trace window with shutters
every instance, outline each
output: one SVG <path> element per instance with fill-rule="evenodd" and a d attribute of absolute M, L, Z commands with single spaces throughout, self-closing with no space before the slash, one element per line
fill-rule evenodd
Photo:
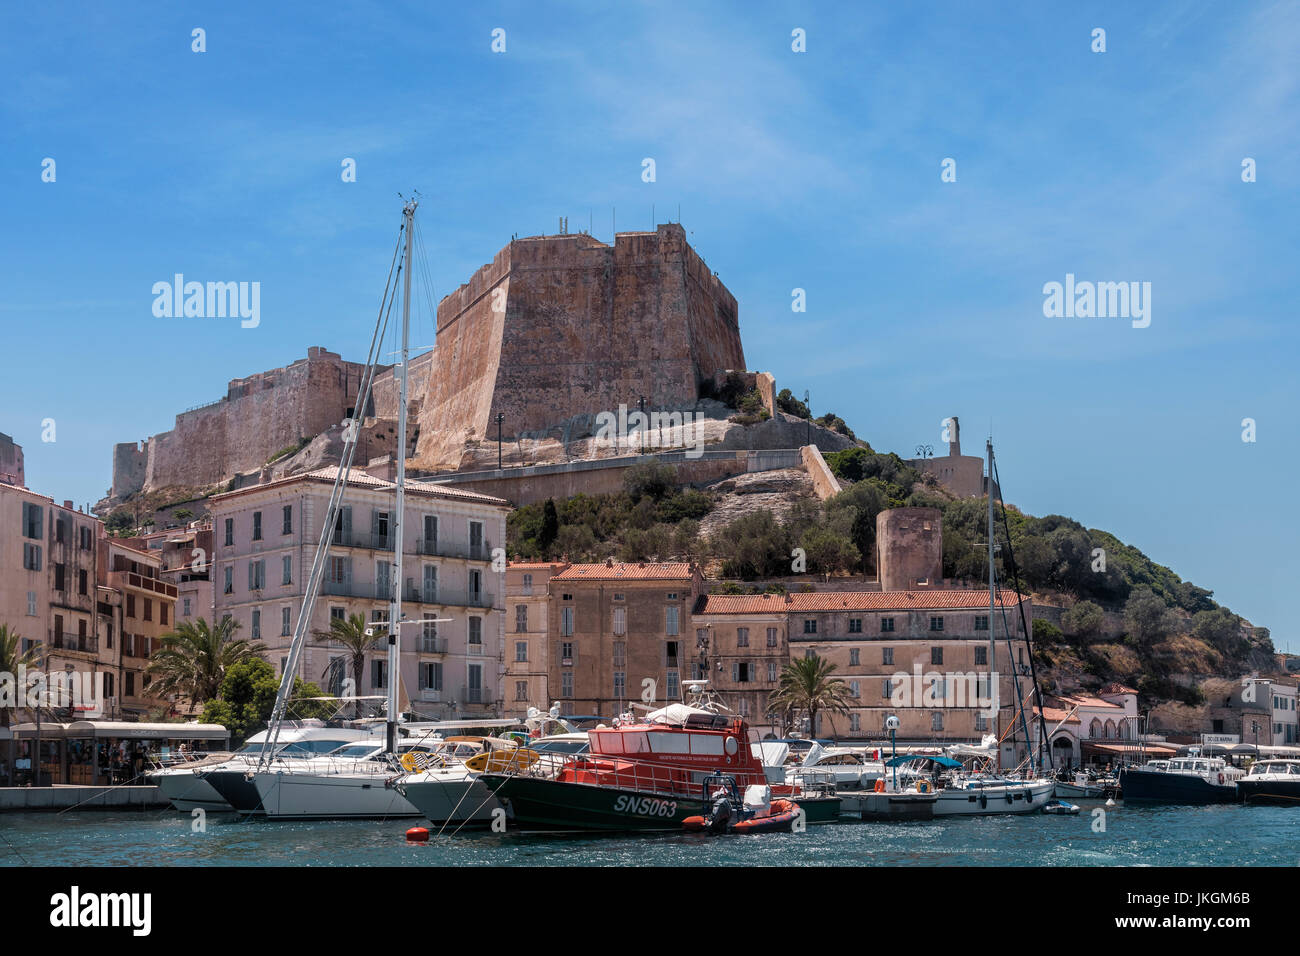
<path fill-rule="evenodd" d="M 290 636 L 292 632 L 291 627 L 291 607 L 282 607 L 281 619 L 281 636 Z"/>
<path fill-rule="evenodd" d="M 665 609 L 666 615 L 665 633 L 669 635 L 677 635 L 679 632 L 679 620 L 680 608 L 675 606 L 670 606 Z"/>
<path fill-rule="evenodd" d="M 666 692 L 668 700 L 673 700 L 680 697 L 680 685 L 679 670 L 671 669 L 666 672 Z"/>
<path fill-rule="evenodd" d="M 528 689 L 528 682 L 525 680 L 515 681 L 515 701 L 522 702 L 529 700 Z"/>
<path fill-rule="evenodd" d="M 981 646 L 974 647 L 974 661 L 975 665 L 987 665 L 987 647 Z"/>
<path fill-rule="evenodd" d="M 944 730 L 943 712 L 938 710 L 934 710 L 931 715 L 932 731 L 940 731 Z"/>
<path fill-rule="evenodd" d="M 528 630 L 527 617 L 528 606 L 523 604 L 520 604 L 515 606 L 515 628 L 517 633 L 526 633 Z"/>
<path fill-rule="evenodd" d="M 778 629 L 775 627 L 769 627 L 766 629 L 767 647 L 773 648 L 778 646 Z"/>
<path fill-rule="evenodd" d="M 287 535 L 292 534 L 292 505 L 284 505 L 282 508 L 282 534 Z"/>
<path fill-rule="evenodd" d="M 262 512 L 256 510 L 253 514 L 253 525 L 252 540 L 262 540 Z"/>
<path fill-rule="evenodd" d="M 614 667 L 624 667 L 626 663 L 626 650 L 627 644 L 623 641 L 615 641 L 612 645 L 612 654 Z"/>
<path fill-rule="evenodd" d="M 737 627 L 737 647 L 749 647 L 749 629 L 746 627 Z"/>
<path fill-rule="evenodd" d="M 861 696 L 860 691 L 860 682 L 855 680 L 849 682 L 849 690 L 851 697 L 858 698 Z"/>
<path fill-rule="evenodd" d="M 284 555 L 282 558 L 282 585 L 290 585 L 292 582 L 292 555 Z"/>
<path fill-rule="evenodd" d="M 527 573 L 522 576 L 521 592 L 525 595 L 531 595 L 533 592 L 533 577 L 531 573 Z"/>
<path fill-rule="evenodd" d="M 615 607 L 613 610 L 613 634 L 620 635 L 626 634 L 626 607 Z"/>
<path fill-rule="evenodd" d="M 850 660 L 849 662 L 850 666 L 860 666 L 860 648 L 850 648 Z"/>
<path fill-rule="evenodd" d="M 517 641 L 515 644 L 515 661 L 523 663 L 528 661 L 528 641 Z"/>
<path fill-rule="evenodd" d="M 564 636 L 571 636 L 574 632 L 574 608 L 570 607 L 563 607 L 561 610 L 561 622 L 560 633 Z"/>
<path fill-rule="evenodd" d="M 40 571 L 42 566 L 41 561 L 41 546 L 24 542 L 23 561 L 23 566 L 25 570 Z"/>
<path fill-rule="evenodd" d="M 626 697 L 626 673 L 623 671 L 615 671 L 613 675 L 614 679 L 614 689 L 613 696 L 616 701 L 623 701 Z"/>
<path fill-rule="evenodd" d="M 23 502 L 22 517 L 23 536 L 32 539 L 43 540 L 43 506 L 25 502 Z"/>
<path fill-rule="evenodd" d="M 850 618 L 848 622 L 848 633 L 862 633 L 862 618 Z"/>
<path fill-rule="evenodd" d="M 479 655 L 483 654 L 482 643 L 482 618 L 475 616 L 469 617 L 468 632 L 468 654 Z"/>
<path fill-rule="evenodd" d="M 564 698 L 572 698 L 574 685 L 573 680 L 573 674 L 570 670 L 562 673 L 561 678 L 561 696 Z"/>
<path fill-rule="evenodd" d="M 931 649 L 931 665 L 939 665 L 943 664 L 943 646 L 933 646 Z"/>
<path fill-rule="evenodd" d="M 882 617 L 880 620 L 880 629 L 881 633 L 893 632 L 895 629 L 895 622 L 893 617 Z"/>
<path fill-rule="evenodd" d="M 259 639 L 261 636 L 261 613 L 260 609 L 253 609 L 251 613 L 251 626 L 250 631 L 252 639 Z"/>
<path fill-rule="evenodd" d="M 234 522 L 233 518 L 226 518 L 224 521 L 224 545 L 228 547 L 233 546 L 234 542 Z"/>

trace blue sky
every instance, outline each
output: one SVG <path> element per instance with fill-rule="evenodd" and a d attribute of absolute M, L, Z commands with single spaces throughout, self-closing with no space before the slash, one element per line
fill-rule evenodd
<path fill-rule="evenodd" d="M 1007 497 L 1034 514 L 1061 513 L 1116 533 L 1300 651 L 1285 596 L 1300 576 L 1292 479 L 1297 473 L 1297 227 L 1300 7 L 1295 3 L 996 4 L 596 3 L 410 4 L 50 4 L 0 11 L 0 201 L 6 367 L 1 428 L 26 448 L 28 484 L 58 499 L 96 501 L 110 485 L 111 445 L 168 430 L 177 411 L 221 397 L 228 379 L 292 362 L 314 344 L 363 359 L 399 220 L 398 192 L 416 189 L 436 300 L 517 235 L 553 233 L 559 216 L 607 241 L 611 233 L 677 217 L 738 300 L 747 363 L 844 418 L 879 450 L 939 444 L 940 420 L 959 415 L 966 449 L 976 454 L 992 425 Z M 179 271 L 194 279 L 261 282 L 261 325 L 243 330 L 236 319 L 155 319 L 151 286 Z M 1082 280 L 1151 282 L 1152 324 L 1140 330 L 1122 318 L 1045 318 L 1042 286 L 1070 273 Z M 419 316 L 414 342 L 431 345 L 431 321 Z M 790 311 L 793 288 L 806 289 L 807 313 Z M 343 158 L 357 160 L 357 182 L 340 181 Z M 1241 182 L 1242 158 L 1256 160 L 1257 182 Z M 956 159 L 957 182 L 940 182 L 945 157 Z M 191 52 L 193 28 L 206 30 L 206 53 Z M 642 158 L 656 159 L 656 182 L 642 182 Z M 1245 417 L 1257 421 L 1257 442 L 1240 440 Z M 41 182 L 43 158 L 56 160 L 56 182 Z M 793 29 L 806 30 L 806 53 L 791 51 Z M 1106 53 L 1091 51 L 1095 27 L 1106 29 Z M 491 52 L 493 29 L 505 29 L 506 52 Z M 56 441 L 41 442 L 44 418 L 56 420 Z"/>

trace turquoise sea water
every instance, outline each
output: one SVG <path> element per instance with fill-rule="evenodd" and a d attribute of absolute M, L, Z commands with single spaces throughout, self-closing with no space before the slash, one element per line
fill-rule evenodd
<path fill-rule="evenodd" d="M 1300 861 L 1300 811 L 1290 808 L 1228 806 L 1206 807 L 1118 807 L 1106 809 L 1105 832 L 1094 832 L 1091 803 L 1076 817 L 995 816 L 890 824 L 840 824 L 811 827 L 804 833 L 711 837 L 697 834 L 583 835 L 469 832 L 434 834 L 426 845 L 406 843 L 404 833 L 419 821 L 375 821 L 276 823 L 240 820 L 230 815 L 209 814 L 206 832 L 192 832 L 190 816 L 173 811 L 0 814 L 0 866 L 187 866 L 238 865 L 364 866 L 371 865 L 715 866 L 733 864 L 784 866 L 852 865 L 1215 866 L 1297 865 Z"/>

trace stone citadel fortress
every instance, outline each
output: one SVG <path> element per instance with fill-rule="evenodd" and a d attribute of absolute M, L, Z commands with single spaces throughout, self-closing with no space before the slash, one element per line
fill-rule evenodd
<path fill-rule="evenodd" d="M 736 299 L 687 242 L 680 224 L 663 224 L 653 232 L 618 233 L 612 246 L 583 233 L 514 239 L 438 305 L 435 347 L 411 360 L 407 454 L 415 473 L 446 474 L 496 469 L 499 415 L 504 459 L 514 467 L 554 465 L 602 457 L 591 440 L 597 415 L 644 403 L 645 410 L 690 411 L 709 416 L 708 448 L 730 450 L 733 461 L 763 449 L 793 450 L 810 443 L 830 452 L 854 444 L 844 436 L 780 413 L 775 406 L 775 383 L 769 374 L 746 372 Z M 145 492 L 183 488 L 194 496 L 292 474 L 339 460 L 346 420 L 356 418 L 362 429 L 356 463 L 391 462 L 397 445 L 398 385 L 391 365 L 377 373 L 367 408 L 353 408 L 363 367 L 321 347 L 311 347 L 305 360 L 231 381 L 223 399 L 178 414 L 172 430 L 114 447 L 112 488 L 100 511 Z M 727 421 L 735 413 L 710 397 L 730 373 L 742 373 L 745 386 L 757 388 L 770 418 L 744 427 Z M 700 479 L 759 468 L 743 462 L 701 471 Z M 578 490 L 601 490 L 594 477 L 577 482 Z"/>

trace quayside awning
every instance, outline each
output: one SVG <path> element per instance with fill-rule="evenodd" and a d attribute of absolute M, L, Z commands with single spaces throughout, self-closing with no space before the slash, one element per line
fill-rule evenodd
<path fill-rule="evenodd" d="M 228 740 L 231 734 L 223 725 L 192 723 L 152 723 L 117 721 L 75 721 L 65 726 L 64 736 L 71 738 L 121 738 L 199 740 Z"/>

